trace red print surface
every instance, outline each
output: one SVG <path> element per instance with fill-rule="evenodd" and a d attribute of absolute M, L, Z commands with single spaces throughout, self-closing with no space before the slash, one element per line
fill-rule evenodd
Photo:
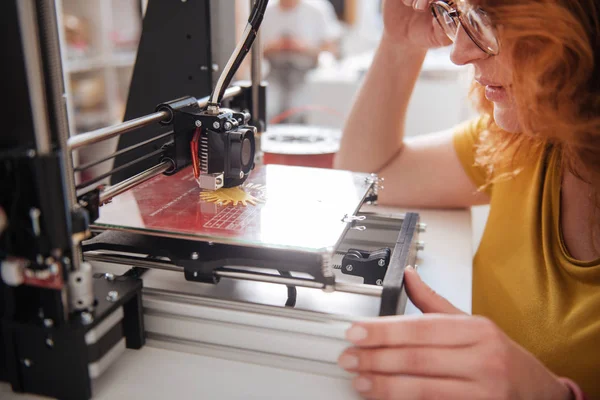
<path fill-rule="evenodd" d="M 133 189 L 114 198 L 112 202 L 100 208 L 100 218 L 95 224 L 101 227 L 157 235 L 243 245 L 280 248 L 291 248 L 304 251 L 322 251 L 334 247 L 347 228 L 346 223 L 342 221 L 344 215 L 352 215 L 357 211 L 371 185 L 365 181 L 367 175 L 335 170 L 269 165 L 254 170 L 248 180 L 240 189 L 255 200 L 254 204 L 207 200 L 220 192 L 208 192 L 203 195 L 194 178 L 190 167 L 172 176 L 158 176 Z"/>

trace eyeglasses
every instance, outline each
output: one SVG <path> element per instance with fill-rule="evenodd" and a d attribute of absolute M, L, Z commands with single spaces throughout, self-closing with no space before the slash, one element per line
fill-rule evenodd
<path fill-rule="evenodd" d="M 439 0 L 431 3 L 430 8 L 435 18 L 448 38 L 454 42 L 461 26 L 476 45 L 487 54 L 496 56 L 499 52 L 499 42 L 497 38 L 496 31 L 489 17 L 485 11 L 478 7 L 466 5 L 459 10 L 454 1 L 450 0 Z M 464 0 L 458 0 L 459 3 L 464 4 Z"/>

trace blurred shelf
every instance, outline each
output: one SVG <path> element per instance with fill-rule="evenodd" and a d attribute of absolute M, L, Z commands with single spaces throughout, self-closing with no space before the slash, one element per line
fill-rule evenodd
<path fill-rule="evenodd" d="M 107 67 L 131 67 L 134 65 L 136 58 L 136 51 L 116 51 L 107 59 L 99 56 L 77 59 L 68 59 L 65 64 L 66 71 L 70 73 L 78 73 L 101 69 Z"/>
<path fill-rule="evenodd" d="M 65 64 L 65 68 L 67 72 L 72 73 L 77 73 L 100 69 L 104 67 L 105 63 L 102 57 L 97 56 L 95 57 L 91 57 L 76 59 L 68 59 Z"/>
<path fill-rule="evenodd" d="M 67 96 L 67 104 L 70 131 L 73 135 L 91 131 L 119 123 L 123 115 L 132 72 L 136 58 L 142 19 L 141 8 L 143 4 L 142 0 L 57 0 L 57 6 L 60 13 L 61 38 L 63 53 L 63 66 Z"/>
<path fill-rule="evenodd" d="M 132 50 L 125 51 L 114 51 L 110 60 L 110 65 L 117 67 L 130 67 L 134 65 L 136 58 L 137 52 Z"/>
<path fill-rule="evenodd" d="M 111 113 L 104 109 L 99 110 L 81 111 L 76 111 L 75 120 L 75 124 L 77 128 L 77 133 L 80 133 L 90 131 L 102 126 L 106 126 L 110 125 L 113 119 Z"/>

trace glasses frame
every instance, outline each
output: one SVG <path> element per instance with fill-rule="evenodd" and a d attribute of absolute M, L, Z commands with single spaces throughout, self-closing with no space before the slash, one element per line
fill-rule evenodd
<path fill-rule="evenodd" d="M 449 17 L 453 19 L 458 26 L 457 33 L 458 35 L 458 30 L 462 27 L 469 37 L 477 46 L 480 49 L 488 55 L 494 56 L 499 54 L 500 42 L 495 34 L 495 40 L 497 44 L 498 50 L 495 50 L 491 47 L 481 42 L 471 31 L 467 22 L 466 24 L 463 17 L 463 13 L 448 0 L 435 0 L 430 5 L 430 10 L 434 18 L 438 23 L 445 34 L 447 35 L 452 42 L 456 41 L 446 33 L 445 23 L 441 21 L 436 12 L 435 7 L 440 6 L 447 13 Z"/>

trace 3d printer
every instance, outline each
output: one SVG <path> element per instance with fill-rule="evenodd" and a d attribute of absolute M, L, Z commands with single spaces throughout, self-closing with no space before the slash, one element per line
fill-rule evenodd
<path fill-rule="evenodd" d="M 256 72 L 251 82 L 230 86 L 233 76 L 254 42 L 269 0 L 256 0 L 244 34 L 216 83 L 212 86 L 210 0 L 167 1 L 151 0 L 147 9 L 124 123 L 69 138 L 55 4 L 52 0 L 12 0 L 2 15 L 9 73 L 2 75 L 3 88 L 14 96 L 6 111 L 4 132 L 0 137 L 0 258 L 2 277 L 0 284 L 0 380 L 10 382 L 14 391 L 77 399 L 92 397 L 92 380 L 102 374 L 126 347 L 140 349 L 149 339 L 156 344 L 194 342 L 167 312 L 174 306 L 205 301 L 218 302 L 224 314 L 245 312 L 305 320 L 314 324 L 343 317 L 305 310 L 296 288 L 308 288 L 365 295 L 378 299 L 378 315 L 400 314 L 404 311 L 403 268 L 414 264 L 420 245 L 418 235 L 424 228 L 417 215 L 387 216 L 361 210 L 364 204 L 376 202 L 381 181 L 375 175 L 332 170 L 257 164 L 260 133 L 265 130 L 265 86 Z M 109 174 L 75 185 L 74 173 L 90 166 L 72 167 L 71 151 L 116 136 L 120 136 L 118 152 L 100 160 L 115 159 L 115 166 Z M 230 283 L 235 280 L 287 285 L 286 303 L 265 308 L 258 299 L 242 302 Z M 150 275 L 155 271 L 175 271 L 182 286 L 175 290 L 163 286 L 168 279 Z M 211 96 L 199 99 L 188 95 L 190 91 L 208 94 L 214 86 Z M 213 343 L 209 331 L 199 333 L 203 343 Z M 340 280 L 340 273 L 357 277 L 360 282 Z M 106 188 L 97 183 L 112 175 L 112 184 Z M 260 65 L 259 52 L 253 53 L 253 67 Z"/>

